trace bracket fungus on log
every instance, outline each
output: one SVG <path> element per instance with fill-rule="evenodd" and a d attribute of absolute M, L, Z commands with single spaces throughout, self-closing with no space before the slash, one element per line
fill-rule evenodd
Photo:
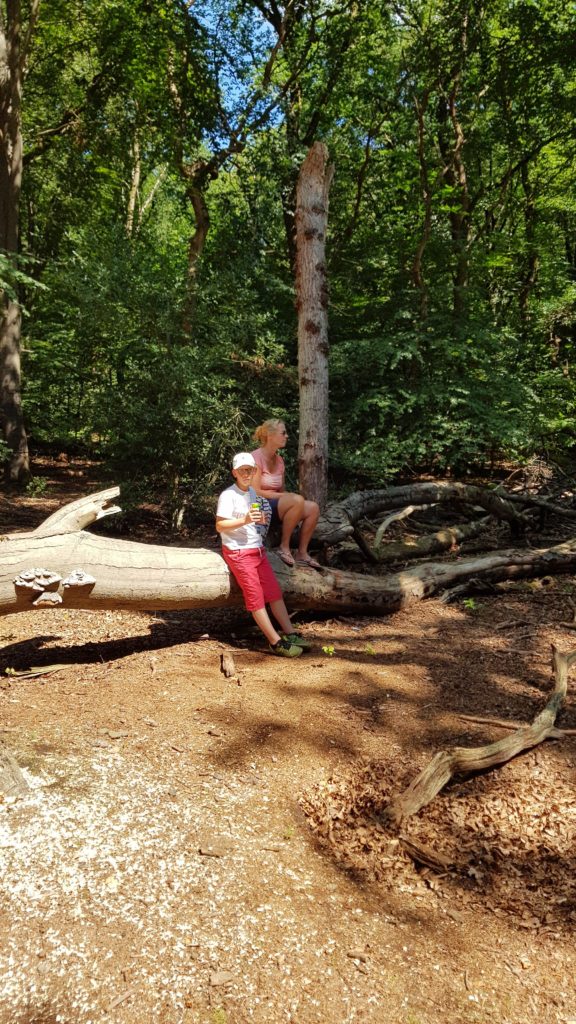
<path fill-rule="evenodd" d="M 37 567 L 21 571 L 13 580 L 14 585 L 17 595 L 28 596 L 34 605 L 38 606 L 41 598 L 48 593 L 58 597 L 57 592 L 61 579 L 61 575 L 49 569 Z M 59 600 L 45 601 L 44 604 L 56 604 L 61 603 L 61 597 Z"/>
<path fill-rule="evenodd" d="M 62 585 L 63 585 L 64 590 L 72 588 L 92 588 L 96 583 L 96 579 L 84 570 L 79 568 L 72 571 L 64 580 Z"/>
<path fill-rule="evenodd" d="M 63 597 L 58 592 L 61 582 L 64 592 L 74 587 L 83 593 L 89 592 L 96 583 L 96 579 L 81 568 L 73 569 L 63 581 L 59 574 L 48 569 L 35 567 L 35 568 L 23 570 L 13 581 L 17 593 L 22 592 L 35 598 L 32 602 L 34 608 L 53 607 L 63 604 Z"/>
<path fill-rule="evenodd" d="M 33 602 L 33 607 L 39 608 L 42 607 L 54 607 L 63 603 L 61 595 L 58 592 L 44 591 Z"/>

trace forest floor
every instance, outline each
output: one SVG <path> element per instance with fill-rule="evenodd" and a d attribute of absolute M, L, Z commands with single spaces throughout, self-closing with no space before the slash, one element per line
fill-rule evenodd
<path fill-rule="evenodd" d="M 372 816 L 389 792 L 403 787 L 437 751 L 455 744 L 477 746 L 510 734 L 497 725 L 471 721 L 465 715 L 530 722 L 543 706 L 551 689 L 550 645 L 572 650 L 576 637 L 560 624 L 571 617 L 572 577 L 508 585 L 497 595 L 451 606 L 433 599 L 387 618 L 300 616 L 299 624 L 315 649 L 294 662 L 267 655 L 244 612 L 148 613 L 55 610 L 4 615 L 0 624 L 0 738 L 20 764 L 30 788 L 23 798 L 0 802 L 0 1024 L 282 1024 L 492 1024 L 565 1024 L 576 1019 L 576 735 L 545 743 L 498 769 L 451 785 L 403 829 L 405 835 L 447 857 L 455 865 L 441 872 L 415 865 L 395 838 L 378 830 Z M 64 459 L 39 466 L 45 489 L 35 497 L 0 494 L 0 532 L 31 529 L 62 504 L 99 487 L 89 466 Z M 166 543 L 166 524 L 151 514 L 131 535 Z M 576 729 L 573 686 L 557 724 Z M 239 675 L 229 680 L 220 673 L 220 654 L 231 650 Z M 59 669 L 45 675 L 17 676 L 9 672 L 57 664 Z M 192 543 L 216 548 L 216 537 L 208 527 Z"/>

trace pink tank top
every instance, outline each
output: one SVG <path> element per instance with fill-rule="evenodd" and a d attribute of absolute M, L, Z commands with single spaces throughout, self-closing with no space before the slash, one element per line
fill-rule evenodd
<path fill-rule="evenodd" d="M 266 490 L 282 492 L 284 488 L 285 462 L 280 455 L 276 456 L 275 468 L 276 472 L 270 473 L 266 467 L 262 449 L 251 452 L 258 467 L 261 471 L 261 486 Z"/>

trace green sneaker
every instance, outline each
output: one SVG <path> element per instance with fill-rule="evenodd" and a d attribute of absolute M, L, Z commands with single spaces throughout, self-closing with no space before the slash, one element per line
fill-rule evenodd
<path fill-rule="evenodd" d="M 303 649 L 299 646 L 291 642 L 288 638 L 282 636 L 275 645 L 269 644 L 270 651 L 277 656 L 291 658 L 298 657 L 303 653 Z"/>
<path fill-rule="evenodd" d="M 302 634 L 294 631 L 288 634 L 282 634 L 282 638 L 291 644 L 299 647 L 304 651 L 308 651 L 312 649 L 313 643 L 305 638 Z"/>

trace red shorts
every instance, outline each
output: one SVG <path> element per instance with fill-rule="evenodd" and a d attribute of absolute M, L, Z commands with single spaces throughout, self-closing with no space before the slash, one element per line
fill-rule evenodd
<path fill-rule="evenodd" d="M 240 587 L 243 593 L 246 610 L 251 612 L 264 608 L 266 603 L 282 599 L 282 592 L 268 559 L 264 548 L 230 549 L 223 545 L 221 550 L 225 561 Z"/>

